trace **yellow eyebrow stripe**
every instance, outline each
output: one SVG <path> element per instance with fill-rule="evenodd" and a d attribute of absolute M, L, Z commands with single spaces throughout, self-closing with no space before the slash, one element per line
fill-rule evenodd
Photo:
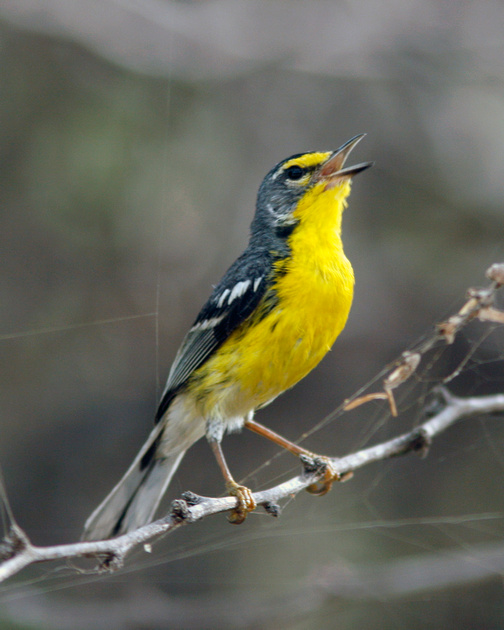
<path fill-rule="evenodd" d="M 294 158 L 288 161 L 282 166 L 282 170 L 285 170 L 294 165 L 304 168 L 316 166 L 328 159 L 332 152 L 315 152 L 305 154 L 299 157 Z"/>

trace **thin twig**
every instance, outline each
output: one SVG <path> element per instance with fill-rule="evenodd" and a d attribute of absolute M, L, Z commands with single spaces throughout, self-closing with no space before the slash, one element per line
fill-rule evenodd
<path fill-rule="evenodd" d="M 398 413 L 393 391 L 410 379 L 415 373 L 424 355 L 440 342 L 448 345 L 453 344 L 456 336 L 468 323 L 477 318 L 482 321 L 504 324 L 504 312 L 493 307 L 496 293 L 504 284 L 504 263 L 497 263 L 488 268 L 485 275 L 491 281 L 489 286 L 484 288 L 472 288 L 467 291 L 466 301 L 459 311 L 444 321 L 439 323 L 435 326 L 434 333 L 421 342 L 414 351 L 406 350 L 394 364 L 391 372 L 385 379 L 383 383 L 383 391 L 366 394 L 348 399 L 344 404 L 344 410 L 348 411 L 369 402 L 377 400 L 388 400 L 392 416 L 396 417 Z M 442 382 L 446 383 L 454 378 L 458 373 L 458 371 Z"/>

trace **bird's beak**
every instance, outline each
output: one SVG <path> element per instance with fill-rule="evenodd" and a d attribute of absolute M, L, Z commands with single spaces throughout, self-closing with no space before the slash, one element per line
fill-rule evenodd
<path fill-rule="evenodd" d="M 375 162 L 369 162 L 361 163 L 351 167 L 343 168 L 347 158 L 352 150 L 366 134 L 361 134 L 354 137 L 348 141 L 333 153 L 321 167 L 317 175 L 317 180 L 326 182 L 325 190 L 332 188 L 343 180 L 348 179 L 372 166 Z"/>

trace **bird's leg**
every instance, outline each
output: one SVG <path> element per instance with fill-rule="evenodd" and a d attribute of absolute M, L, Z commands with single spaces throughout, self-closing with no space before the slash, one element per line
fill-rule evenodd
<path fill-rule="evenodd" d="M 307 487 L 307 491 L 313 494 L 320 496 L 329 492 L 334 481 L 340 480 L 340 475 L 334 469 L 329 457 L 317 455 L 291 442 L 279 434 L 249 418 L 245 422 L 244 426 L 250 430 L 266 438 L 300 458 L 306 472 L 313 473 L 318 472 L 321 476 L 320 481 Z"/>
<path fill-rule="evenodd" d="M 227 490 L 231 496 L 236 496 L 239 503 L 237 507 L 232 511 L 228 517 L 229 522 L 236 524 L 240 524 L 244 522 L 249 512 L 253 511 L 256 507 L 256 503 L 253 497 L 252 492 L 248 487 L 238 484 L 234 479 L 229 469 L 223 453 L 220 441 L 209 439 L 209 443 L 212 449 L 225 480 Z"/>

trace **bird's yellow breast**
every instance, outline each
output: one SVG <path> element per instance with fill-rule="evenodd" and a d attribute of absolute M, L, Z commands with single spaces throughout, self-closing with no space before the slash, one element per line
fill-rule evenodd
<path fill-rule="evenodd" d="M 202 412 L 205 416 L 216 412 L 221 418 L 243 416 L 255 408 L 263 406 L 296 383 L 312 370 L 326 354 L 345 325 L 351 307 L 354 279 L 352 267 L 344 253 L 341 238 L 341 217 L 350 188 L 349 181 L 327 191 L 315 187 L 302 198 L 294 214 L 299 224 L 288 240 L 291 256 L 276 263 L 273 288 L 277 297 L 277 305 L 265 316 L 260 316 L 260 309 L 232 333 L 216 354 L 199 371 L 200 392 L 207 392 L 201 398 Z"/>

